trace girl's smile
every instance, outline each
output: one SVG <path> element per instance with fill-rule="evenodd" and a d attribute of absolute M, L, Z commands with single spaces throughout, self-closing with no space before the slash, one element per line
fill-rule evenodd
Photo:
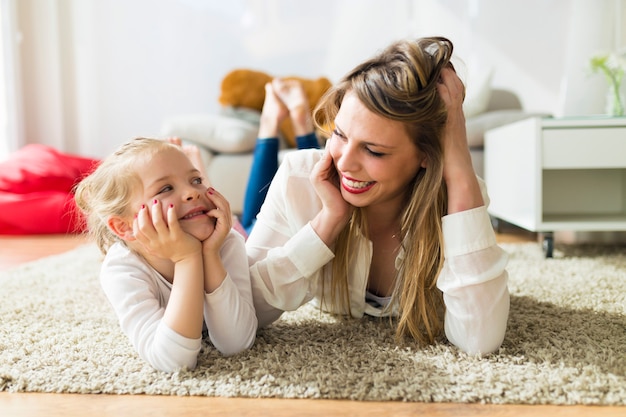
<path fill-rule="evenodd" d="M 197 219 L 199 215 L 200 216 L 205 216 L 208 212 L 208 210 L 198 207 L 200 208 L 193 209 L 183 216 L 178 219 L 182 221 Z"/>
<path fill-rule="evenodd" d="M 155 155 L 138 170 L 143 187 L 143 192 L 137 195 L 135 205 L 148 206 L 147 200 L 154 204 L 159 201 L 163 218 L 167 219 L 167 210 L 173 210 L 183 230 L 201 241 L 205 240 L 215 229 L 216 218 L 208 215 L 211 210 L 216 208 L 207 195 L 208 189 L 203 183 L 200 173 L 182 151 L 175 148 L 162 151 Z"/>

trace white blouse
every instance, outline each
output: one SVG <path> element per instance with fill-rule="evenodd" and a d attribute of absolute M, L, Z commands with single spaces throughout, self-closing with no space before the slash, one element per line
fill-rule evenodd
<path fill-rule="evenodd" d="M 254 303 L 260 327 L 275 321 L 284 311 L 294 310 L 311 300 L 319 304 L 321 299 L 322 279 L 329 280 L 322 267 L 334 259 L 334 254 L 315 233 L 309 223 L 321 209 L 321 203 L 309 179 L 309 173 L 324 151 L 318 150 L 300 150 L 286 155 L 271 185 L 254 227 L 246 243 L 249 260 Z M 463 350 L 472 354 L 493 352 L 501 345 L 506 330 L 509 308 L 508 276 L 506 271 L 507 255 L 497 244 L 486 206 L 443 216 L 444 254 L 444 265 L 437 282 L 437 287 L 442 291 L 446 308 L 444 330 L 449 341 Z M 366 290 L 372 256 L 372 243 L 364 237 L 354 249 L 356 255 L 350 265 L 348 278 L 352 317 L 359 318 L 365 314 L 379 316 L 385 313 L 383 306 L 374 306 L 366 301 Z M 402 249 L 396 259 L 396 269 L 405 255 Z M 324 310 L 339 312 L 335 306 L 323 305 Z M 486 204 L 488 200 L 482 179 L 480 181 Z"/>

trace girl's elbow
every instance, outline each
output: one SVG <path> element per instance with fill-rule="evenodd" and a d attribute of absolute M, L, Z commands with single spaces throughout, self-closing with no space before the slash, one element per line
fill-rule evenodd
<path fill-rule="evenodd" d="M 253 346 L 256 339 L 257 323 L 255 319 L 254 325 L 249 328 L 247 332 L 243 333 L 242 331 L 242 337 L 220 343 L 215 341 L 212 342 L 216 348 L 222 355 L 227 356 L 232 356 L 240 353 L 245 351 L 249 349 Z"/>
<path fill-rule="evenodd" d="M 235 344 L 222 346 L 218 349 L 221 354 L 225 356 L 233 356 L 245 351 L 251 348 L 255 341 L 255 335 L 250 338 L 242 343 Z"/>
<path fill-rule="evenodd" d="M 175 361 L 150 361 L 153 368 L 159 371 L 167 373 L 172 373 L 177 372 L 184 369 L 191 370 L 195 369 L 197 365 L 197 358 L 191 358 L 187 360 Z"/>

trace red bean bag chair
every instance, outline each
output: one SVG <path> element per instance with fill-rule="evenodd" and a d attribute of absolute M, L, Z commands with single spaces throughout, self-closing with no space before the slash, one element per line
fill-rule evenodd
<path fill-rule="evenodd" d="M 45 145 L 31 144 L 25 146 L 10 156 L 8 160 L 0 163 L 0 234 L 22 235 L 29 234 L 41 234 L 78 233 L 84 231 L 84 225 L 80 214 L 74 203 L 73 189 L 78 182 L 98 166 L 99 160 L 63 153 Z"/>

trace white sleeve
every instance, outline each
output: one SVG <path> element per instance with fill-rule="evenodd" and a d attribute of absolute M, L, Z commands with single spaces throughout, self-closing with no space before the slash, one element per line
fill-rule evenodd
<path fill-rule="evenodd" d="M 201 338 L 192 339 L 181 336 L 162 322 L 166 303 L 156 277 L 156 273 L 127 250 L 113 247 L 109 252 L 102 266 L 100 278 L 102 287 L 116 313 L 122 330 L 128 337 L 141 358 L 145 360 L 156 369 L 167 372 L 172 372 L 185 367 L 191 369 L 196 366 L 197 358 L 201 345 Z"/>
<path fill-rule="evenodd" d="M 445 332 L 449 341 L 470 354 L 485 354 L 497 350 L 503 341 L 507 324 L 509 309 L 508 275 L 505 268 L 508 260 L 507 255 L 497 244 L 486 206 L 444 216 L 443 221 L 444 249 L 445 262 L 437 283 L 438 288 L 442 291 L 446 308 L 445 319 Z"/>
<path fill-rule="evenodd" d="M 282 311 L 291 311 L 296 309 L 313 298 L 315 282 L 311 282 L 321 274 L 321 268 L 333 258 L 333 254 L 314 231 L 308 223 L 297 234 L 292 237 L 282 246 L 270 249 L 263 258 L 257 261 L 250 257 L 250 271 L 253 282 L 255 304 L 261 298 L 270 305 Z M 259 226 L 257 221 L 255 228 Z"/>
<path fill-rule="evenodd" d="M 317 281 L 321 274 L 321 268 L 334 258 L 333 252 L 328 248 L 311 227 L 309 222 L 321 208 L 321 204 L 309 180 L 310 169 L 319 158 L 314 151 L 299 151 L 287 155 L 273 179 L 255 225 L 246 243 L 246 247 L 249 260 L 254 302 L 260 327 L 265 326 L 279 317 L 282 312 L 296 309 L 313 298 Z"/>
<path fill-rule="evenodd" d="M 232 230 L 225 241 L 220 253 L 224 266 L 227 271 L 227 276 L 218 288 L 210 294 L 205 294 L 204 315 L 211 342 L 223 355 L 233 355 L 251 347 L 254 343 L 257 329 L 257 319 L 253 305 L 251 285 L 244 240 L 238 232 Z"/>

